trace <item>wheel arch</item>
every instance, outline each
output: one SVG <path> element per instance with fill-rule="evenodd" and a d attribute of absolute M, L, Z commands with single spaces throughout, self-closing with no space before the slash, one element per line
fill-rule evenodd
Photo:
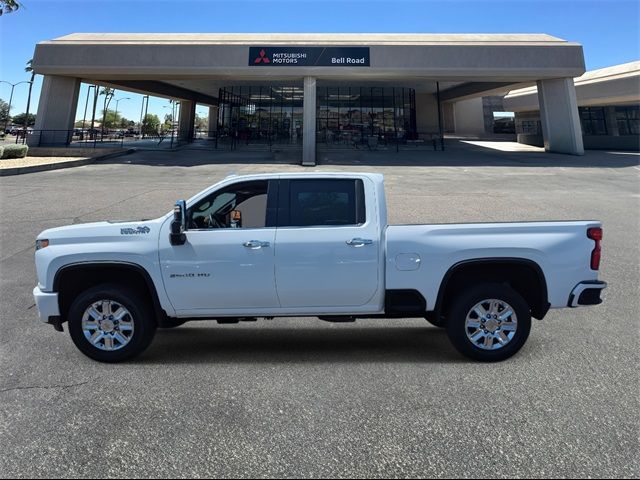
<path fill-rule="evenodd" d="M 436 318 L 440 318 L 446 310 L 453 297 L 452 293 L 459 289 L 483 282 L 494 282 L 507 283 L 528 302 L 533 318 L 543 319 L 550 307 L 548 296 L 547 282 L 543 271 L 539 264 L 532 260 L 524 258 L 508 257 L 492 257 L 490 258 L 479 258 L 463 260 L 450 267 L 445 274 L 439 288 L 434 309 Z M 486 267 L 491 267 L 487 272 Z"/>
<path fill-rule="evenodd" d="M 105 283 L 114 283 L 124 285 L 135 289 L 144 295 L 150 302 L 158 323 L 168 316 L 161 305 L 156 287 L 148 271 L 140 265 L 128 262 L 104 261 L 91 261 L 89 262 L 78 262 L 69 264 L 62 267 L 55 273 L 53 283 L 53 290 L 59 294 L 59 304 L 62 321 L 65 321 L 73 299 L 81 292 L 93 286 Z"/>

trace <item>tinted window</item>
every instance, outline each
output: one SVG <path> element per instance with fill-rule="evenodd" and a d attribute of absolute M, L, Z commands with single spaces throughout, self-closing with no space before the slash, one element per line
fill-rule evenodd
<path fill-rule="evenodd" d="M 190 227 L 191 229 L 245 228 L 260 228 L 265 227 L 265 222 L 267 206 L 267 199 L 268 181 L 256 181 L 233 184 L 208 196 L 189 209 Z"/>
<path fill-rule="evenodd" d="M 357 225 L 365 222 L 363 185 L 361 180 L 328 180 L 291 180 L 289 184 L 289 211 L 287 217 L 282 219 L 281 226 L 330 226 Z"/>

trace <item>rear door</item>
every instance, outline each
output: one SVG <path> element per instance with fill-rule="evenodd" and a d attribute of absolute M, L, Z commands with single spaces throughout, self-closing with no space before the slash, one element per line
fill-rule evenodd
<path fill-rule="evenodd" d="M 372 185 L 366 185 L 364 179 L 323 178 L 280 180 L 276 240 L 276 288 L 282 308 L 305 307 L 343 307 L 347 308 L 362 306 L 370 302 L 377 293 L 379 284 L 379 267 L 380 237 L 376 211 L 367 211 L 365 203 L 365 189 L 373 191 Z"/>

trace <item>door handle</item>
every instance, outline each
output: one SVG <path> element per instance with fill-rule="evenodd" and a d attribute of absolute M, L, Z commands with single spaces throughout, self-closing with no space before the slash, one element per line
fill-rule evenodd
<path fill-rule="evenodd" d="M 346 241 L 346 244 L 350 246 L 356 247 L 360 247 L 373 244 L 373 240 L 370 239 L 354 238 L 352 240 Z"/>
<path fill-rule="evenodd" d="M 268 247 L 270 246 L 270 242 L 265 242 L 257 240 L 251 240 L 243 243 L 243 246 L 248 248 L 255 249 L 259 249 L 264 247 Z"/>

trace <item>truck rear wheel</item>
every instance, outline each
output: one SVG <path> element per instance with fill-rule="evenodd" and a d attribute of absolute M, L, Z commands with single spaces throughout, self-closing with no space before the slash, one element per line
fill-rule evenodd
<path fill-rule="evenodd" d="M 93 359 L 101 362 L 114 363 L 130 359 L 142 353 L 149 345 L 155 335 L 156 325 L 150 307 L 143 297 L 131 290 L 112 284 L 102 284 L 84 291 L 75 299 L 70 308 L 68 316 L 69 329 L 72 340 L 81 352 Z"/>
<path fill-rule="evenodd" d="M 510 287 L 502 284 L 483 284 L 466 289 L 449 309 L 446 325 L 448 335 L 455 348 L 464 355 L 475 360 L 490 362 L 506 360 L 518 352 L 528 339 L 531 327 L 531 317 L 529 307 L 524 299 Z"/>

